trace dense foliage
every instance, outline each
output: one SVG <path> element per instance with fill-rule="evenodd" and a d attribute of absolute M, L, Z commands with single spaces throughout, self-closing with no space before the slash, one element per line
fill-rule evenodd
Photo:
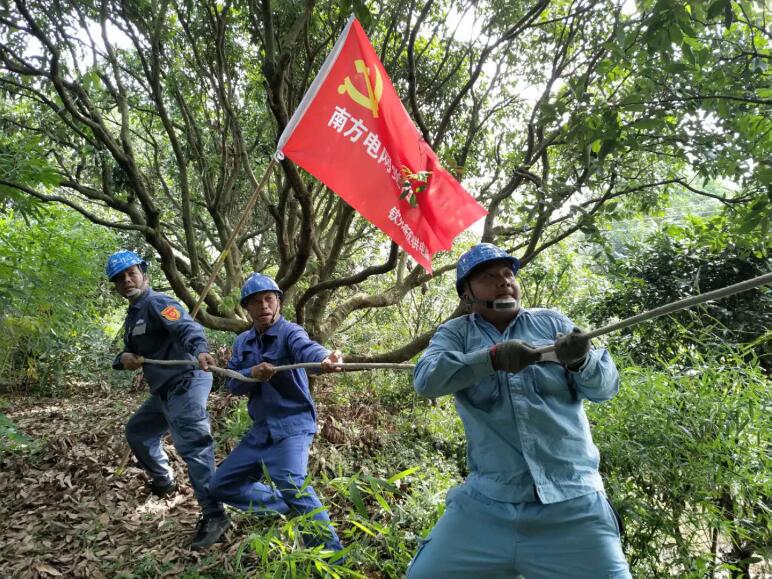
<path fill-rule="evenodd" d="M 105 357 L 109 355 L 109 343 L 120 326 L 116 309 L 117 301 L 111 296 L 102 274 L 104 255 L 116 244 L 115 234 L 97 226 L 70 210 L 49 206 L 25 218 L 12 212 L 0 217 L 0 381 L 8 390 L 20 392 L 31 389 L 39 392 L 74 393 L 78 382 L 103 377 L 107 372 Z"/>
<path fill-rule="evenodd" d="M 18 0 L 0 6 L 0 387 L 11 394 L 123 393 L 129 376 L 116 380 L 108 365 L 125 304 L 110 293 L 102 272 L 105 256 L 119 247 L 135 248 L 149 258 L 152 285 L 193 306 L 283 128 L 353 9 L 364 25 L 415 122 L 445 164 L 490 212 L 482 226 L 461 236 L 452 252 L 438 256 L 432 278 L 331 192 L 286 160 L 275 170 L 207 299 L 203 319 L 219 358 L 226 358 L 234 333 L 248 325 L 237 296 L 246 274 L 256 269 L 275 276 L 287 295 L 283 310 L 327 345 L 342 348 L 350 360 L 414 361 L 439 323 L 460 312 L 451 274 L 462 250 L 480 239 L 497 243 L 523 258 L 524 305 L 562 309 L 583 327 L 596 327 L 681 298 L 768 272 L 772 139 L 768 6 L 748 0 L 383 1 L 333 0 L 155 2 Z M 609 495 L 628 523 L 623 545 L 636 577 L 751 577 L 770 556 L 770 290 L 763 288 L 603 337 L 623 373 L 622 392 L 608 404 L 588 405 Z M 332 567 L 329 554 L 301 548 L 298 531 L 306 519 L 258 519 L 234 556 L 244 575 L 295 577 L 318 575 L 402 577 L 417 544 L 443 512 L 445 492 L 466 475 L 464 434 L 450 399 L 418 400 L 406 373 L 373 373 L 326 377 L 313 383 L 321 424 L 311 461 L 313 475 L 347 547 L 345 563 Z M 0 413 L 0 453 L 34 454 L 52 441 L 31 438 Z M 243 405 L 235 404 L 214 427 L 219 449 L 230 449 L 250 422 Z M 169 571 L 169 562 L 144 558 L 103 565 L 104 573 L 152 577 Z M 0 401 L 0 410 L 10 414 L 14 404 Z"/>
<path fill-rule="evenodd" d="M 0 124 L 4 136 L 0 153 L 0 198 L 3 206 L 27 210 L 41 202 L 66 203 L 96 223 L 131 234 L 132 245 L 149 244 L 172 291 L 191 309 L 285 126 L 352 9 L 360 17 L 418 128 L 442 159 L 489 211 L 481 237 L 512 249 L 527 262 L 576 231 L 597 238 L 604 222 L 659 206 L 673 190 L 747 210 L 744 218 L 750 229 L 764 236 L 769 223 L 770 139 L 769 39 L 765 4 L 748 0 L 581 0 L 501 1 L 393 0 L 371 4 L 362 1 L 154 2 L 17 0 L 0 11 Z M 271 178 L 208 297 L 202 320 L 208 327 L 234 331 L 247 325 L 236 294 L 246 274 L 255 269 L 274 274 L 294 306 L 294 316 L 324 341 L 375 308 L 395 309 L 406 297 L 438 282 L 416 266 L 335 195 L 285 160 Z M 362 343 L 355 348 L 363 357 L 405 361 L 425 347 L 430 331 L 388 351 L 375 352 Z M 435 269 L 440 275 L 453 269 L 456 254 L 439 256 Z M 706 180 L 720 181 L 729 178 L 733 187 L 706 188 Z"/>
<path fill-rule="evenodd" d="M 606 262 L 604 270 L 607 285 L 604 292 L 589 296 L 584 306 L 594 327 L 694 295 L 718 289 L 768 273 L 772 269 L 764 239 L 739 233 L 731 220 L 732 214 L 727 212 L 708 219 L 691 217 L 685 225 L 669 224 L 651 235 L 628 244 Z M 762 287 L 677 313 L 655 323 L 639 325 L 624 331 L 616 339 L 624 342 L 638 364 L 676 361 L 688 351 L 721 349 L 723 344 L 755 343 L 763 364 L 769 371 L 772 361 L 768 332 L 772 325 L 772 295 L 767 288 Z"/>
<path fill-rule="evenodd" d="M 628 527 L 623 544 L 635 577 L 679 576 L 699 578 L 727 571 L 731 577 L 752 577 L 751 564 L 769 559 L 771 515 L 769 497 L 772 490 L 770 455 L 763 450 L 770 445 L 769 382 L 765 371 L 751 353 L 741 348 L 719 347 L 708 353 L 692 353 L 682 366 L 673 366 L 660 370 L 621 363 L 623 367 L 623 390 L 609 405 L 593 408 L 594 436 L 602 455 L 602 469 L 609 491 Z"/>

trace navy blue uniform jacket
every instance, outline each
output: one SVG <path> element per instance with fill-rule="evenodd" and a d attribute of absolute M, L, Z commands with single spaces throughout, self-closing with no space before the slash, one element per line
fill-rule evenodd
<path fill-rule="evenodd" d="M 170 360 L 197 359 L 198 354 L 210 351 L 202 326 L 193 320 L 177 301 L 163 294 L 148 288 L 128 309 L 124 327 L 124 351 L 117 355 L 113 363 L 113 369 L 123 369 L 120 359 L 121 354 L 126 352 L 152 359 Z M 143 370 L 152 394 L 160 393 L 183 378 L 191 377 L 197 370 L 197 366 L 164 366 L 152 364 L 144 364 Z"/>
<path fill-rule="evenodd" d="M 277 372 L 268 382 L 251 383 L 233 379 L 229 379 L 228 386 L 233 393 L 249 395 L 248 411 L 254 422 L 253 428 L 266 428 L 274 442 L 290 436 L 316 432 L 316 411 L 309 391 L 307 373 L 302 369 Z M 249 378 L 252 367 L 262 362 L 267 362 L 275 366 L 306 362 L 322 362 L 331 352 L 309 338 L 304 329 L 280 316 L 278 320 L 259 336 L 254 328 L 239 335 L 234 343 L 232 357 L 227 367 Z"/>

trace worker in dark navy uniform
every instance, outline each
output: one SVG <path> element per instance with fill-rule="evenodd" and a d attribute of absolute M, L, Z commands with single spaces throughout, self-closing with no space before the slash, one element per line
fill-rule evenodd
<path fill-rule="evenodd" d="M 206 405 L 212 384 L 212 374 L 205 370 L 216 362 L 209 353 L 209 347 L 202 328 L 174 299 L 150 289 L 146 262 L 135 253 L 123 250 L 112 254 L 107 261 L 106 274 L 120 295 L 130 302 L 124 326 L 124 351 L 117 355 L 113 363 L 113 369 L 135 370 L 142 368 L 150 390 L 150 396 L 128 421 L 125 430 L 127 439 L 136 459 L 149 476 L 151 492 L 160 497 L 168 496 L 176 490 L 176 482 L 160 440 L 169 431 L 175 448 L 187 465 L 191 484 L 202 511 L 192 549 L 204 549 L 216 543 L 230 524 L 222 504 L 211 496 L 209 488 L 215 469 L 214 445 Z M 144 363 L 145 359 L 197 361 L 199 367 L 180 365 L 170 366 Z"/>
<path fill-rule="evenodd" d="M 248 409 L 253 425 L 238 445 L 220 465 L 212 482 L 211 493 L 227 504 L 243 511 L 263 514 L 290 513 L 310 516 L 315 522 L 312 529 L 301 534 L 306 547 L 320 546 L 335 551 L 343 550 L 327 512 L 307 478 L 308 455 L 316 430 L 316 411 L 309 388 L 307 373 L 303 368 L 276 372 L 276 366 L 306 362 L 321 363 L 321 372 L 333 372 L 343 360 L 341 352 L 328 350 L 310 338 L 302 327 L 287 320 L 280 313 L 283 293 L 272 278 L 255 272 L 247 281 L 241 290 L 241 305 L 246 308 L 253 322 L 253 327 L 236 338 L 228 368 L 250 379 L 261 380 L 248 382 L 231 377 L 227 385 L 232 393 L 249 396 Z"/>

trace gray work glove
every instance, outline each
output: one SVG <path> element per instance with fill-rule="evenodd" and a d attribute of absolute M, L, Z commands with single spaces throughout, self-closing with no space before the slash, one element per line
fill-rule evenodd
<path fill-rule="evenodd" d="M 583 364 L 590 350 L 591 338 L 578 328 L 574 327 L 571 333 L 566 335 L 558 333 L 555 343 L 555 353 L 559 361 L 571 370 L 578 370 Z"/>
<path fill-rule="evenodd" d="M 533 347 L 526 343 L 519 340 L 509 340 L 492 346 L 489 351 L 492 364 L 495 370 L 513 373 L 519 372 L 531 364 L 540 360 L 541 354 L 533 349 Z"/>

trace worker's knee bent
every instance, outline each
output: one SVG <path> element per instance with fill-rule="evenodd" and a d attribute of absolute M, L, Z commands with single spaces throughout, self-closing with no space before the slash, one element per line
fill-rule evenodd
<path fill-rule="evenodd" d="M 189 419 L 181 419 L 175 420 L 172 426 L 172 437 L 177 448 L 180 453 L 190 452 L 194 453 L 200 449 L 204 449 L 213 445 L 213 439 L 209 422 L 207 417 L 199 420 Z"/>

